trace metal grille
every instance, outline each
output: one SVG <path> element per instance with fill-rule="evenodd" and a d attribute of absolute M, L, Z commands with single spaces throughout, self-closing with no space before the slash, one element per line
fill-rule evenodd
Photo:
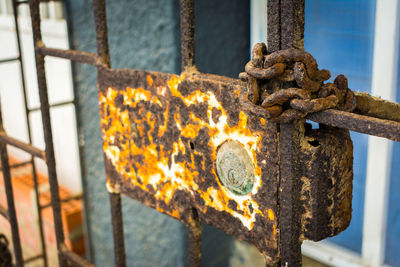
<path fill-rule="evenodd" d="M 44 267 L 49 265 L 43 226 L 42 211 L 52 205 L 52 203 L 39 204 L 39 186 L 35 160 L 34 157 L 47 161 L 46 153 L 50 154 L 52 158 L 47 166 L 49 171 L 50 169 L 55 176 L 55 162 L 53 149 L 47 152 L 32 146 L 32 125 L 29 117 L 32 113 L 40 110 L 44 114 L 48 114 L 43 116 L 43 128 L 46 136 L 46 148 L 53 147 L 50 121 L 45 121 L 45 118 L 50 119 L 49 113 L 51 108 L 69 105 L 71 104 L 75 105 L 75 99 L 49 104 L 47 98 L 45 107 L 46 111 L 42 111 L 43 104 L 39 107 L 28 107 L 26 76 L 24 69 L 24 60 L 22 56 L 22 45 L 19 22 L 19 7 L 24 7 L 23 11 L 28 8 L 28 1 L 7 1 L 9 4 L 8 10 L 13 14 L 15 27 L 18 57 L 1 59 L 0 63 L 18 62 L 21 80 L 27 130 L 28 130 L 28 143 L 22 142 L 7 135 L 3 127 L 2 115 L 0 110 L 0 130 L 2 170 L 4 176 L 6 196 L 7 196 L 8 210 L 4 207 L 0 206 L 0 212 L 3 217 L 10 221 L 12 229 L 12 233 L 14 248 L 14 253 L 16 265 L 19 266 L 38 260 L 42 260 Z M 14 202 L 13 192 L 11 184 L 11 178 L 10 169 L 22 167 L 27 165 L 31 165 L 31 172 L 34 184 L 35 202 L 36 213 L 38 214 L 38 219 L 37 223 L 39 232 L 39 238 L 42 253 L 23 259 L 22 251 Z M 24 151 L 31 155 L 30 160 L 9 165 L 8 156 L 5 144 L 11 145 Z M 61 18 L 60 6 L 61 2 L 52 2 L 48 3 L 40 4 L 40 13 L 45 19 L 49 18 L 48 12 L 51 8 L 52 19 Z M 67 202 L 73 199 L 78 199 L 82 198 L 82 194 L 73 195 L 65 199 L 59 199 L 58 192 L 58 186 L 56 182 L 56 192 L 56 201 L 63 202 Z M 50 177 L 49 182 L 56 181 L 56 176 L 51 177 L 49 172 Z"/>
<path fill-rule="evenodd" d="M 39 90 L 43 125 L 46 147 L 45 152 L 27 144 L 7 136 L 0 120 L 0 148 L 2 168 L 7 196 L 8 210 L 1 208 L 1 213 L 11 222 L 15 259 L 18 266 L 24 266 L 16 216 L 6 145 L 14 146 L 46 161 L 48 169 L 51 197 L 60 266 L 93 266 L 88 261 L 67 250 L 64 241 L 63 224 L 61 218 L 60 200 L 54 154 L 44 62 L 46 56 L 58 57 L 96 66 L 98 70 L 99 84 L 126 78 L 139 80 L 150 74 L 140 70 L 127 70 L 119 72 L 111 67 L 108 43 L 105 0 L 94 0 L 93 7 L 95 20 L 97 44 L 97 54 L 80 51 L 56 49 L 45 47 L 41 37 L 39 0 L 19 1 L 14 0 L 15 22 L 18 26 L 16 6 L 29 2 L 35 50 L 37 75 Z M 298 172 L 296 165 L 299 159 L 298 152 L 299 143 L 296 137 L 300 130 L 296 122 L 279 123 L 279 149 L 278 154 L 280 159 L 278 200 L 279 206 L 278 223 L 279 231 L 276 235 L 278 247 L 276 251 L 271 252 L 272 260 L 267 261 L 267 265 L 275 265 L 298 266 L 301 262 L 301 226 L 299 225 L 298 202 L 299 195 Z M 387 138 L 391 140 L 400 141 L 400 105 L 374 98 L 364 94 L 357 94 L 357 113 L 330 109 L 307 115 L 307 119 L 326 125 Z M 289 0 L 268 1 L 268 48 L 270 52 L 290 48 L 302 48 L 304 25 L 304 1 Z M 180 0 L 182 70 L 193 75 L 191 80 L 186 82 L 202 87 L 206 85 L 212 89 L 221 86 L 241 88 L 247 86 L 239 81 L 212 75 L 198 73 L 195 69 L 195 53 L 194 0 Z M 110 183 L 108 188 L 111 208 L 115 258 L 116 266 L 126 266 L 121 203 L 120 194 L 129 192 L 123 186 L 119 188 Z M 201 220 L 208 222 L 207 218 L 199 216 L 193 208 L 189 213 L 177 218 L 186 224 L 188 230 L 189 266 L 201 266 Z M 152 77 L 163 80 L 170 76 L 162 73 L 151 73 Z M 42 248 L 44 252 L 43 232 L 41 229 Z M 35 193 L 38 194 L 35 175 Z M 21 72 L 23 72 L 21 57 L 18 57 L 21 64 Z M 46 263 L 45 251 L 42 256 Z"/>

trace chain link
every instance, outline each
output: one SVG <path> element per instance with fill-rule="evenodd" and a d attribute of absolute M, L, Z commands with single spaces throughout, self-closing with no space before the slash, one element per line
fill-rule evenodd
<path fill-rule="evenodd" d="M 245 71 L 239 75 L 240 79 L 247 81 L 249 92 L 249 99 L 254 103 L 263 107 L 267 110 L 272 121 L 279 122 L 287 122 L 305 117 L 307 114 L 332 108 L 347 111 L 353 111 L 356 105 L 354 93 L 348 88 L 347 78 L 343 75 L 337 76 L 333 83 L 323 83 L 330 78 L 330 72 L 327 70 L 319 70 L 316 61 L 310 53 L 296 49 L 291 49 L 281 50 L 267 55 L 265 43 L 257 43 L 252 50 L 252 60 L 246 64 Z"/>

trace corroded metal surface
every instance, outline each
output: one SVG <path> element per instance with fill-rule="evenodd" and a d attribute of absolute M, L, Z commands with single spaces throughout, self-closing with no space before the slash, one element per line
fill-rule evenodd
<path fill-rule="evenodd" d="M 241 80 L 247 81 L 248 91 L 252 93 L 250 98 L 254 104 L 263 107 L 268 114 L 270 121 L 279 122 L 279 195 L 278 199 L 279 211 L 278 227 L 280 232 L 279 236 L 280 264 L 299 265 L 301 252 L 300 247 L 302 240 L 309 239 L 317 241 L 336 234 L 345 229 L 349 225 L 351 217 L 353 147 L 348 131 L 322 125 L 320 129 L 313 130 L 303 119 L 307 114 L 334 108 L 341 110 L 351 111 L 356 107 L 355 97 L 352 91 L 348 88 L 347 79 L 344 75 L 337 76 L 333 83 L 323 83 L 331 77 L 328 70 L 319 70 L 316 60 L 308 53 L 302 50 L 293 48 L 267 53 L 266 45 L 259 43 L 253 48 L 251 61 L 245 67 L 246 73 L 240 75 Z"/>
<path fill-rule="evenodd" d="M 396 141 L 400 141 L 400 123 L 396 121 L 376 118 L 374 117 L 366 116 L 354 113 L 345 112 L 337 110 L 327 110 L 307 115 L 307 118 L 316 122 L 340 128 L 347 129 L 357 132 L 386 138 L 390 140 Z"/>
<path fill-rule="evenodd" d="M 300 239 L 318 241 L 337 234 L 346 229 L 350 223 L 351 217 L 352 190 L 353 172 L 353 147 L 348 130 L 340 129 L 321 125 L 319 129 L 312 129 L 310 125 L 306 123 L 300 130 L 300 134 L 299 159 L 301 163 L 299 166 L 300 182 L 301 186 L 300 195 L 300 205 L 299 209 L 301 226 L 301 234 Z"/>
<path fill-rule="evenodd" d="M 125 69 L 119 70 L 99 67 L 99 100 L 109 192 L 113 194 L 123 193 L 141 202 L 183 222 L 189 227 L 193 246 L 199 249 L 199 228 L 192 227 L 200 223 L 197 218 L 238 238 L 254 244 L 272 265 L 280 260 L 278 229 L 282 230 L 280 239 L 287 237 L 288 242 L 300 242 L 305 239 L 318 240 L 337 234 L 348 226 L 351 218 L 352 166 L 352 144 L 348 131 L 321 125 L 320 129 L 313 130 L 302 119 L 295 124 L 295 131 L 279 131 L 277 124 L 271 121 L 269 110 L 250 101 L 252 88 L 242 81 L 190 71 L 178 75 Z M 283 177 L 289 177 L 281 166 L 288 166 L 296 179 L 287 179 L 287 183 L 278 183 L 279 173 Z M 292 152 L 278 153 L 278 141 L 280 137 L 282 149 L 295 147 L 294 158 L 283 156 Z M 283 218 L 299 218 L 284 225 Z M 334 85 L 340 88 L 344 78 L 339 78 Z M 283 145 L 285 140 L 299 144 L 297 148 L 291 144 Z M 239 167 L 238 171 L 229 174 L 230 169 Z M 292 192 L 280 197 L 278 192 Z M 290 225 L 291 230 L 283 226 Z M 285 134 L 291 135 L 283 139 Z M 223 162 L 227 158 L 229 163 Z"/>
<path fill-rule="evenodd" d="M 267 257 L 274 258 L 277 254 L 277 179 L 278 175 L 277 138 L 276 124 L 269 122 L 264 109 L 253 104 L 248 100 L 246 88 L 242 82 L 222 77 L 186 72 L 179 76 L 175 75 L 131 70 L 116 70 L 100 69 L 99 74 L 99 101 L 109 187 L 113 190 L 119 190 L 149 206 L 189 224 L 188 217 L 190 209 L 195 209 L 202 221 L 214 226 L 238 238 L 254 244 Z M 218 148 L 227 141 L 234 141 L 241 145 L 248 155 L 254 165 L 254 185 L 248 194 L 239 196 L 225 187 L 218 177 L 216 163 Z"/>
<path fill-rule="evenodd" d="M 288 122 L 305 117 L 308 114 L 332 108 L 348 111 L 353 111 L 356 105 L 354 93 L 348 87 L 347 78 L 343 75 L 337 76 L 333 83 L 323 83 L 330 78 L 330 72 L 327 70 L 319 70 L 317 62 L 312 55 L 305 51 L 292 48 L 284 50 L 268 53 L 265 44 L 259 42 L 253 48 L 251 61 L 246 64 L 245 69 L 246 73 L 242 73 L 239 75 L 242 80 L 247 81 L 253 104 L 259 104 L 267 110 L 272 121 L 277 122 Z"/>

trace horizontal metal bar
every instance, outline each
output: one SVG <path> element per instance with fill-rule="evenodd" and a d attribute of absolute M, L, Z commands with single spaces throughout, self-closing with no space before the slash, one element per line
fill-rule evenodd
<path fill-rule="evenodd" d="M 17 1 L 16 3 L 17 5 L 22 4 L 27 4 L 30 2 L 26 0 L 21 0 L 23 1 Z M 40 2 L 45 2 L 43 3 L 50 2 L 60 2 L 60 0 L 40 0 Z"/>
<path fill-rule="evenodd" d="M 10 165 L 10 168 L 18 168 L 32 163 L 32 161 L 30 160 L 28 161 L 26 161 L 13 164 Z"/>
<path fill-rule="evenodd" d="M 386 138 L 395 141 L 400 141 L 400 123 L 395 121 L 388 120 L 371 117 L 363 115 L 330 109 L 330 110 L 321 111 L 316 113 L 310 114 L 306 118 L 315 122 L 320 123 L 331 126 L 348 129 L 357 132 Z"/>
<path fill-rule="evenodd" d="M 4 217 L 5 219 L 9 220 L 8 210 L 4 207 L 0 205 L 0 215 Z"/>
<path fill-rule="evenodd" d="M 38 49 L 38 53 L 44 56 L 50 56 L 68 59 L 76 62 L 88 64 L 93 65 L 98 65 L 100 61 L 97 55 L 98 54 L 86 52 L 74 50 L 69 50 L 59 49 L 44 47 L 39 47 Z"/>
<path fill-rule="evenodd" d="M 356 93 L 357 103 L 357 109 L 352 113 L 332 109 L 310 114 L 306 117 L 313 121 L 336 127 L 343 128 L 362 133 L 382 137 L 396 141 L 400 141 L 400 117 L 397 115 L 400 110 L 400 104 L 373 97 L 367 94 Z M 216 75 L 200 73 L 194 73 L 192 78 L 186 81 L 189 84 L 193 83 L 195 84 L 206 83 L 210 87 L 215 86 L 218 84 L 226 86 L 231 85 L 236 85 L 241 87 L 243 92 L 247 90 L 245 83 L 237 79 L 233 79 Z M 146 75 L 150 72 L 132 69 L 109 69 L 110 75 L 114 75 L 118 74 L 118 79 L 131 79 L 131 77 L 138 77 L 141 75 Z M 155 76 L 162 76 L 167 74 L 151 72 Z M 382 107 L 381 111 L 379 107 Z"/>
<path fill-rule="evenodd" d="M 33 256 L 24 260 L 24 264 L 37 260 L 43 258 L 44 255 L 42 254 L 38 254 L 40 255 Z"/>
<path fill-rule="evenodd" d="M 68 100 L 70 101 L 58 102 L 60 103 L 50 104 L 49 106 L 50 108 L 62 106 L 70 104 L 74 104 L 74 100 Z M 38 107 L 36 107 L 28 109 L 28 112 L 33 112 L 38 111 L 40 110 L 40 106 Z"/>
<path fill-rule="evenodd" d="M 20 57 L 16 57 L 12 58 L 2 59 L 0 61 L 0 64 L 4 63 L 13 62 L 11 61 L 16 61 L 20 60 Z"/>
<path fill-rule="evenodd" d="M 74 195 L 60 200 L 60 201 L 66 203 L 64 202 L 68 202 L 72 200 L 82 199 L 83 196 L 81 192 L 80 194 Z M 44 205 L 40 206 L 40 209 L 44 209 L 49 207 L 51 206 L 51 202 L 49 203 L 48 203 Z"/>
<path fill-rule="evenodd" d="M 372 96 L 366 93 L 354 92 L 355 94 L 357 105 L 355 112 L 356 113 L 377 118 L 395 121 L 400 122 L 400 104 L 395 102 L 391 102 L 377 97 Z"/>
<path fill-rule="evenodd" d="M 8 136 L 3 132 L 0 132 L 0 142 L 16 147 L 34 156 L 45 160 L 45 152 L 31 145 L 18 140 L 12 137 Z"/>
<path fill-rule="evenodd" d="M 306 117 L 313 121 L 336 127 L 348 129 L 353 131 L 385 138 L 395 141 L 400 141 L 400 103 L 392 102 L 368 95 L 370 94 L 355 92 L 357 105 L 355 113 L 351 113 L 332 109 L 310 114 Z M 204 80 L 231 83 L 239 83 L 240 86 L 245 86 L 244 83 L 233 80 L 227 80 L 226 78 L 219 76 L 200 73 L 194 76 L 196 82 Z"/>
<path fill-rule="evenodd" d="M 70 263 L 74 265 L 72 266 L 80 266 L 95 267 L 95 265 L 94 265 L 84 258 L 73 252 L 66 249 L 62 250 L 64 251 L 61 251 L 62 256 Z"/>

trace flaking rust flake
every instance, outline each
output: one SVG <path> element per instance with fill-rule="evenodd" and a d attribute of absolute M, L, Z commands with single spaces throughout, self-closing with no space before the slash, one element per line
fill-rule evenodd
<path fill-rule="evenodd" d="M 145 204 L 188 224 L 189 209 L 195 209 L 202 220 L 236 237 L 255 244 L 263 254 L 273 258 L 277 253 L 277 162 L 276 125 L 267 120 L 261 108 L 251 104 L 243 85 L 238 86 L 220 78 L 214 80 L 211 75 L 200 81 L 194 76 L 203 74 L 184 73 L 180 76 L 128 70 L 111 70 L 103 69 L 99 76 L 99 99 L 104 152 L 107 166 L 108 188 L 120 187 L 120 191 Z M 254 185 L 248 194 L 238 195 L 228 190 L 218 178 L 216 166 L 217 150 L 223 144 L 230 141 L 238 143 L 246 150 L 254 166 Z"/>

